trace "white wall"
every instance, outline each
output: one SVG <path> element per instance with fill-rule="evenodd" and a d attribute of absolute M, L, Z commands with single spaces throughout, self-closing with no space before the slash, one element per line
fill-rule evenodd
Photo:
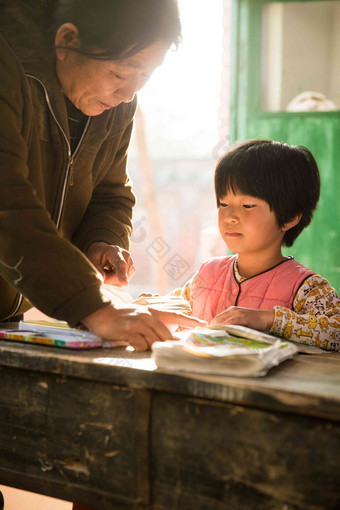
<path fill-rule="evenodd" d="M 332 17 L 333 21 L 333 30 L 332 45 L 331 49 L 330 58 L 331 66 L 329 74 L 329 95 L 338 106 L 340 109 L 340 6 L 340 2 L 334 2 Z"/>
<path fill-rule="evenodd" d="M 339 85 L 340 69 L 340 1 L 328 1 L 324 2 L 295 2 L 283 4 L 274 2 L 264 6 L 263 27 L 263 105 L 266 110 L 284 110 L 289 102 L 298 94 L 304 91 L 314 91 L 323 93 L 340 107 L 340 89 Z"/>

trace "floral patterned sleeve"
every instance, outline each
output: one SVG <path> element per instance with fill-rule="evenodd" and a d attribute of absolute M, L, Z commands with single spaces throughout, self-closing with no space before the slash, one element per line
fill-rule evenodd
<path fill-rule="evenodd" d="M 293 304 L 293 310 L 278 306 L 274 306 L 275 316 L 274 322 L 270 331 L 274 334 L 305 344 L 314 345 L 326 350 L 340 351 L 340 299 L 335 290 L 328 281 L 319 275 L 314 275 L 307 278 L 296 294 Z"/>
<path fill-rule="evenodd" d="M 193 291 L 198 271 L 192 276 L 192 278 L 186 282 L 184 286 L 173 290 L 170 293 L 171 296 L 180 296 L 184 298 L 190 305 L 192 311 L 193 307 Z"/>

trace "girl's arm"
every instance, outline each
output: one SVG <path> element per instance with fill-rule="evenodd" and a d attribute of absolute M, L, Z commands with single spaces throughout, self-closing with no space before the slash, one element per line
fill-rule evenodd
<path fill-rule="evenodd" d="M 335 290 L 328 281 L 319 275 L 314 275 L 307 278 L 296 294 L 293 304 L 293 310 L 278 306 L 274 307 L 275 315 L 274 322 L 271 328 L 271 333 L 296 341 L 310 345 L 314 345 L 326 350 L 340 351 L 340 299 Z"/>

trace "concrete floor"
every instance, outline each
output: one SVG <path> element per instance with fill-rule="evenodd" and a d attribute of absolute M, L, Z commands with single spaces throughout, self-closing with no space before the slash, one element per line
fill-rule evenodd
<path fill-rule="evenodd" d="M 4 510 L 72 510 L 72 503 L 27 492 L 3 486 L 0 485 L 0 490 L 4 497 L 5 503 Z"/>

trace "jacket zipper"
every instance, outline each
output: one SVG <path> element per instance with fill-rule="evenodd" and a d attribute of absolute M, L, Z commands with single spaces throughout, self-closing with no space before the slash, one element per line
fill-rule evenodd
<path fill-rule="evenodd" d="M 27 73 L 27 76 L 37 81 L 42 87 L 44 91 L 46 101 L 49 109 L 55 121 L 61 132 L 66 143 L 67 151 L 67 155 L 68 161 L 64 178 L 58 211 L 56 222 L 55 221 L 57 229 L 59 229 L 66 196 L 67 184 L 71 186 L 73 185 L 73 162 L 76 155 L 82 142 L 88 127 L 90 120 L 88 117 L 84 130 L 77 146 L 73 154 L 71 152 L 71 147 L 66 134 L 58 120 L 52 108 L 48 93 L 45 86 L 41 80 L 33 75 Z"/>
<path fill-rule="evenodd" d="M 45 88 L 46 98 L 48 101 L 48 105 L 51 112 L 57 124 L 64 135 L 67 144 L 68 156 L 68 163 L 63 184 L 62 192 L 57 219 L 56 222 L 57 229 L 59 229 L 66 196 L 67 185 L 72 186 L 74 181 L 73 165 L 74 159 L 77 153 L 82 142 L 88 127 L 90 121 L 90 117 L 88 118 L 84 129 L 82 135 L 76 148 L 72 155 L 71 148 L 66 135 L 56 117 L 53 111 L 49 101 L 46 89 Z"/>
<path fill-rule="evenodd" d="M 73 156 L 69 161 L 70 170 L 69 173 L 69 178 L 68 182 L 69 186 L 73 186 L 74 182 L 74 178 L 73 165 Z"/>

